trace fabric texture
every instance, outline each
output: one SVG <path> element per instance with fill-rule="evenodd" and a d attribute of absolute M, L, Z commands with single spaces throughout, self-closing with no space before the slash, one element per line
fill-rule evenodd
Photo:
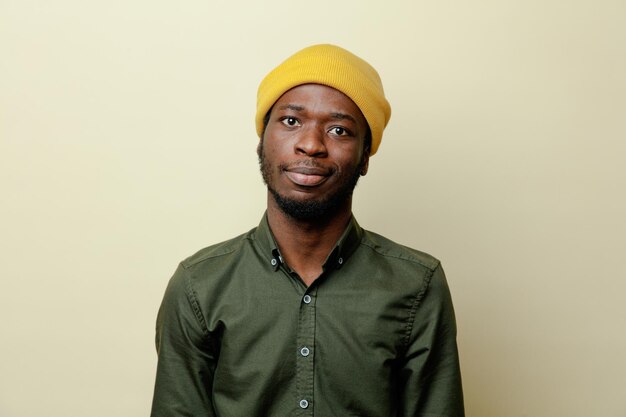
<path fill-rule="evenodd" d="M 456 324 L 450 295 L 443 270 L 438 260 L 424 253 L 400 245 L 360 227 L 354 218 L 324 263 L 322 275 L 308 287 L 283 261 L 265 216 L 259 226 L 236 238 L 204 249 L 182 262 L 169 283 L 158 315 L 156 340 L 158 363 L 152 417 L 194 416 L 249 417 L 314 416 L 318 417 L 345 416 L 387 417 L 398 416 L 458 417 L 464 415 L 461 381 L 456 340 Z"/>
<path fill-rule="evenodd" d="M 264 117 L 274 104 L 285 92 L 299 85 L 312 83 L 325 85 L 340 91 L 350 98 L 360 109 L 368 123 L 372 136 L 372 144 L 370 156 L 376 153 L 382 139 L 382 135 L 391 115 L 391 108 L 385 96 L 381 80 L 376 70 L 364 60 L 344 49 L 333 45 L 324 44 L 311 46 L 294 54 L 269 73 L 262 81 L 258 88 L 256 117 L 255 119 L 257 134 L 261 136 L 264 128 L 263 123 Z"/>

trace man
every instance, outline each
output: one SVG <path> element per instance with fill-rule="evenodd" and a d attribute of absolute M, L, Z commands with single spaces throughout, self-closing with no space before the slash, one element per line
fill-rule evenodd
<path fill-rule="evenodd" d="M 453 308 L 442 267 L 433 257 L 390 241 L 359 226 L 351 213 L 352 193 L 359 177 L 367 173 L 369 157 L 376 153 L 391 112 L 379 76 L 369 64 L 344 49 L 330 45 L 318 45 L 304 49 L 286 60 L 263 79 L 258 91 L 256 126 L 260 139 L 258 152 L 262 175 L 268 189 L 267 210 L 259 226 L 240 237 L 206 248 L 182 262 L 168 285 L 157 321 L 158 365 L 152 417 L 179 416 L 257 417 L 266 416 L 409 416 L 448 417 L 464 415 Z"/>

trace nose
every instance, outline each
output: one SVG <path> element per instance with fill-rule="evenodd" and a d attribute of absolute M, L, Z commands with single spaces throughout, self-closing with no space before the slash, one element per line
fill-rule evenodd
<path fill-rule="evenodd" d="M 301 130 L 299 137 L 295 144 L 295 153 L 302 154 L 312 157 L 322 157 L 327 155 L 326 145 L 324 139 L 325 131 L 317 126 L 312 126 Z"/>

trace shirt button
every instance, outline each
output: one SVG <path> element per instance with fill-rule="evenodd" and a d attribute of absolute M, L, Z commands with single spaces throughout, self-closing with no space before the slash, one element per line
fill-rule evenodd
<path fill-rule="evenodd" d="M 307 304 L 309 304 L 312 300 L 311 296 L 307 294 L 303 298 L 303 302 Z"/>
<path fill-rule="evenodd" d="M 341 256 L 338 260 L 338 262 L 340 265 L 343 264 L 343 259 Z"/>
<path fill-rule="evenodd" d="M 302 356 L 306 357 L 310 354 L 310 350 L 306 347 L 303 347 L 300 351 L 300 352 Z"/>
<path fill-rule="evenodd" d="M 309 404 L 307 400 L 303 399 L 301 400 L 300 400 L 299 404 L 302 409 L 306 409 L 307 408 Z"/>
<path fill-rule="evenodd" d="M 277 264 L 277 261 L 274 257 L 271 261 L 271 265 L 274 266 L 278 265 Z"/>

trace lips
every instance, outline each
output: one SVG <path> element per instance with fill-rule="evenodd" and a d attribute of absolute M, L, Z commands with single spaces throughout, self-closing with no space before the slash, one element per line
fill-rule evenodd
<path fill-rule="evenodd" d="M 329 177 L 330 173 L 329 171 L 318 167 L 299 166 L 289 168 L 284 171 L 286 176 L 295 184 L 304 187 L 313 187 L 321 184 Z"/>

